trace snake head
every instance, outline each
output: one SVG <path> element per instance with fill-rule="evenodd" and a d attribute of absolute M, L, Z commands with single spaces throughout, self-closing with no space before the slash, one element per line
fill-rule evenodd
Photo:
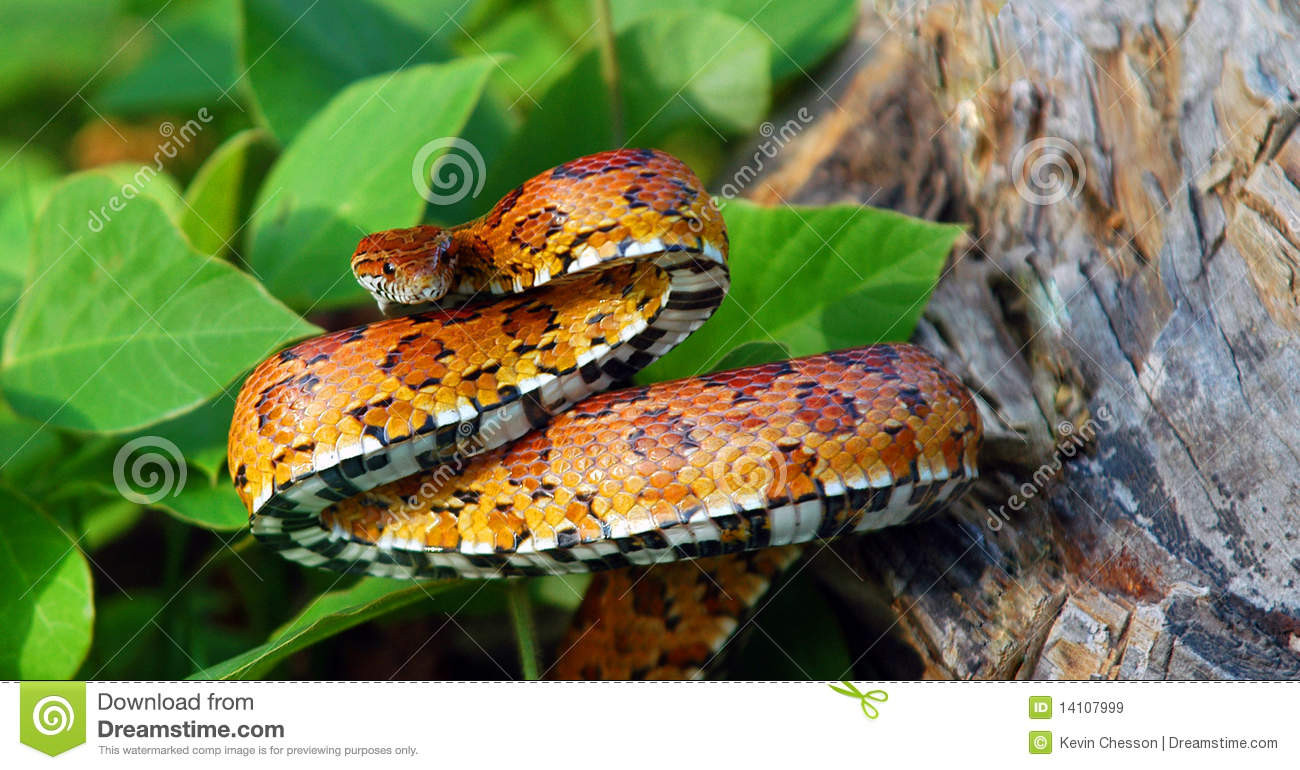
<path fill-rule="evenodd" d="M 391 305 L 424 305 L 441 299 L 450 289 L 456 261 L 451 230 L 431 225 L 383 231 L 369 235 L 361 240 L 352 258 L 352 269 L 357 279 L 372 295 L 385 313 Z"/>

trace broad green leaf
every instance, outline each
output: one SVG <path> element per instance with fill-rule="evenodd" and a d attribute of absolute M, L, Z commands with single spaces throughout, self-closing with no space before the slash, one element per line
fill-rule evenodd
<path fill-rule="evenodd" d="M 87 214 L 122 193 L 109 177 L 93 173 L 75 176 L 57 189 L 37 223 L 32 246 L 36 261 L 44 267 L 31 280 L 5 338 L 0 384 L 16 413 L 65 428 L 109 432 L 126 431 L 157 422 L 191 409 L 225 388 L 238 375 L 281 344 L 317 330 L 271 298 L 259 284 L 230 265 L 194 252 L 157 203 L 145 195 L 130 200 L 97 230 L 87 226 Z"/>
<path fill-rule="evenodd" d="M 361 81 L 347 88 L 311 120 L 280 158 L 261 188 L 252 222 L 251 267 L 272 292 L 295 307 L 305 308 L 321 303 L 332 306 L 365 295 L 350 273 L 349 259 L 359 240 L 371 231 L 417 224 L 426 204 L 413 180 L 413 165 L 423 146 L 458 136 L 479 97 L 491 62 L 479 57 L 438 65 L 423 65 Z"/>
<path fill-rule="evenodd" d="M 463 0 L 321 0 L 307 5 L 297 0 L 243 0 L 243 64 L 258 107 L 266 123 L 283 145 L 289 143 L 319 109 L 348 84 L 366 77 L 447 58 L 450 52 L 446 41 L 460 30 L 453 18 L 467 5 Z"/>
<path fill-rule="evenodd" d="M 152 435 L 165 438 L 175 444 L 188 464 L 201 470 L 212 481 L 216 480 L 226 458 L 227 438 L 233 413 L 236 391 L 232 388 L 207 403 L 191 411 L 141 431 L 139 435 Z"/>
<path fill-rule="evenodd" d="M 59 163 L 49 152 L 33 144 L 26 144 L 10 141 L 0 142 L 0 200 L 6 199 L 11 195 L 19 191 L 28 190 L 36 183 L 53 178 L 59 173 Z"/>
<path fill-rule="evenodd" d="M 5 490 L 0 490 L 0 509 L 5 512 L 6 535 L 0 539 L 0 679 L 62 679 L 76 673 L 90 645 L 94 613 L 90 570 L 84 557 L 73 541 L 44 513 L 25 500 Z"/>
<path fill-rule="evenodd" d="M 262 677 L 283 659 L 296 652 L 347 629 L 414 603 L 432 598 L 458 585 L 459 581 L 452 580 L 423 583 L 414 583 L 381 578 L 365 578 L 348 588 L 329 592 L 316 597 L 299 615 L 273 634 L 267 642 L 242 654 L 196 672 L 189 679 L 254 679 Z"/>
<path fill-rule="evenodd" d="M 716 368 L 726 355 L 746 343 L 769 343 L 767 350 L 775 358 L 785 357 L 776 346 L 784 346 L 792 357 L 909 337 L 923 309 L 961 226 L 939 224 L 865 206 L 791 207 L 764 208 L 739 199 L 726 204 L 723 210 L 730 238 L 731 290 L 713 318 L 638 378 L 646 382 L 693 375 Z"/>
<path fill-rule="evenodd" d="M 113 542 L 134 527 L 144 512 L 142 507 L 120 497 L 116 496 L 93 507 L 85 513 L 81 521 L 82 545 L 88 552 L 93 552 Z"/>
<path fill-rule="evenodd" d="M 179 226 L 199 252 L 219 256 L 228 250 L 230 243 L 242 225 L 241 214 L 251 197 L 252 183 L 262 179 L 256 172 L 262 162 L 269 161 L 271 151 L 269 135 L 259 129 L 252 129 L 235 134 L 214 151 L 199 169 L 185 194 L 186 207 L 179 214 Z"/>
<path fill-rule="evenodd" d="M 500 70 L 494 73 L 488 88 L 501 97 L 504 103 L 521 114 L 527 113 L 555 79 L 565 72 L 572 62 L 568 57 L 579 57 L 598 40 L 598 29 L 592 20 L 586 18 L 590 9 L 588 4 L 580 4 L 578 18 L 585 22 L 576 34 L 555 21 L 566 18 L 555 10 L 554 3 L 535 3 L 516 7 L 494 19 L 492 24 L 472 33 L 457 44 L 457 50 L 464 55 L 474 55 L 484 51 L 510 53 L 499 60 Z"/>
<path fill-rule="evenodd" d="M 599 51 L 591 50 L 576 59 L 572 67 L 553 83 L 488 176 L 486 199 L 494 200 L 530 175 L 579 156 L 625 144 L 633 146 L 659 146 L 661 140 L 684 128 L 732 137 L 757 126 L 769 107 L 768 42 L 758 31 L 746 28 L 738 19 L 714 12 L 678 12 L 639 20 L 617 36 L 616 46 L 623 79 L 621 92 L 624 138 L 616 138 L 609 94 L 601 74 Z"/>
<path fill-rule="evenodd" d="M 715 369 L 725 370 L 750 366 L 791 357 L 789 351 L 783 344 L 770 342 L 755 341 L 743 343 L 736 347 L 718 360 Z"/>
<path fill-rule="evenodd" d="M 93 100 L 99 110 L 116 114 L 166 110 L 190 109 L 205 105 L 238 111 L 232 104 L 235 97 L 238 23 L 237 0 L 198 0 L 198 2 L 169 4 L 144 26 L 137 42 L 144 52 L 130 67 L 106 79 Z"/>
<path fill-rule="evenodd" d="M 96 206 L 87 208 L 86 215 L 82 226 L 93 230 L 101 228 L 112 222 L 117 213 L 114 209 L 113 196 L 117 197 L 120 204 L 124 205 L 135 198 L 146 196 L 157 202 L 174 222 L 184 207 L 181 187 L 171 175 L 152 164 L 135 165 L 128 163 L 117 163 L 94 169 L 94 173 L 112 179 L 118 187 L 113 194 L 98 202 Z"/>
<path fill-rule="evenodd" d="M 20 417 L 6 404 L 0 403 L 0 477 L 18 482 L 29 478 L 31 474 L 43 474 L 54 464 L 62 459 L 63 445 L 56 433 L 47 426 Z"/>
<path fill-rule="evenodd" d="M 174 496 L 168 495 L 158 500 L 154 505 L 186 522 L 209 529 L 228 531 L 238 530 L 248 526 L 249 515 L 236 493 L 233 484 L 227 479 L 219 479 L 214 483 L 197 474 L 191 474 L 179 494 Z"/>
<path fill-rule="evenodd" d="M 772 45 L 771 75 L 774 82 L 810 70 L 848 36 L 857 17 L 858 4 L 852 0 L 806 0 L 796 3 L 761 0 L 613 0 L 612 7 L 616 30 L 621 30 L 647 16 L 660 15 L 679 9 L 709 9 L 727 13 L 744 22 L 748 28 L 755 29 Z"/>
<path fill-rule="evenodd" d="M 29 267 L 30 237 L 36 217 L 56 184 L 56 166 L 53 160 L 38 152 L 14 147 L 0 148 L 0 159 L 13 159 L 0 173 L 0 241 L 7 245 L 0 252 L 0 334 L 6 328 L 14 313 Z"/>
<path fill-rule="evenodd" d="M 71 93 L 83 85 L 125 41 L 116 39 L 114 20 L 120 3 L 109 0 L 8 0 L 0 5 L 0 29 L 4 29 L 4 44 L 0 49 L 0 104 L 6 104 L 39 88 L 48 93 Z M 24 133 L 15 126 L 14 133 L 26 136 L 36 131 L 49 115 L 42 115 Z"/>

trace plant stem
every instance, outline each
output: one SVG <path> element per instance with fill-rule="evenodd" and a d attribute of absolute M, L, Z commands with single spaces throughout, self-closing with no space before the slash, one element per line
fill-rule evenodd
<path fill-rule="evenodd" d="M 602 68 L 610 103 L 614 144 L 621 146 L 626 144 L 621 87 L 621 75 L 618 61 L 610 0 L 594 0 L 595 12 L 600 28 L 600 44 Z"/>
<path fill-rule="evenodd" d="M 509 580 L 506 590 L 508 608 L 519 652 L 522 675 L 525 680 L 534 681 L 540 679 L 537 645 L 533 620 L 531 599 L 528 592 L 528 585 L 523 579 Z"/>

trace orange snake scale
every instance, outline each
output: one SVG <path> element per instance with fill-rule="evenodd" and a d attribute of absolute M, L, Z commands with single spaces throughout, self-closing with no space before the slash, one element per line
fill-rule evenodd
<path fill-rule="evenodd" d="M 558 166 L 521 184 L 480 219 L 454 228 L 423 226 L 374 234 L 361 240 L 352 270 L 383 306 L 427 305 L 416 312 L 306 340 L 267 359 L 250 374 L 238 398 L 229 437 L 229 467 L 256 536 L 288 558 L 312 566 L 391 577 L 540 575 L 657 563 L 766 548 L 911 522 L 933 513 L 971 484 L 982 429 L 969 391 L 928 353 L 912 345 L 874 345 L 652 385 L 607 391 L 673 347 L 707 320 L 728 290 L 727 237 L 721 215 L 690 168 L 660 151 L 628 149 L 599 153 Z M 651 656 L 618 672 L 645 674 L 666 663 Z"/>

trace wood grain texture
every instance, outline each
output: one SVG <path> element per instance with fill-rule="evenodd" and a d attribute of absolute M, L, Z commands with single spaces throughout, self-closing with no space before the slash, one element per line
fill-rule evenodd
<path fill-rule="evenodd" d="M 1293 4 L 1251 0 L 934 2 L 901 0 L 866 14 L 856 40 L 791 103 L 815 105 L 816 119 L 745 194 L 764 201 L 866 200 L 913 214 L 971 222 L 971 240 L 955 254 L 914 338 L 964 377 L 985 403 L 984 479 L 952 517 L 839 545 L 812 563 L 822 583 L 854 617 L 872 619 L 858 668 L 881 676 L 1067 678 L 1300 678 L 1300 381 L 1300 294 L 1295 277 L 1300 253 L 1300 13 Z M 1040 157 L 1048 162 L 1043 188 L 1026 177 Z M 1059 200 L 1042 200 L 1054 181 L 1065 185 Z"/>

